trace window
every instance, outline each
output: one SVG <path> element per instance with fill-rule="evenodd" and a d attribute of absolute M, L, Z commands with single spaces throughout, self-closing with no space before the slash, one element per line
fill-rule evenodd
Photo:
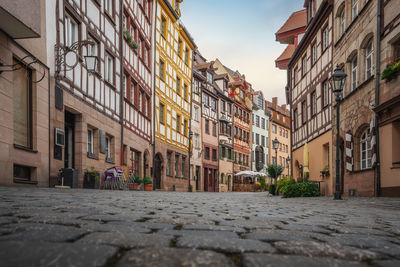
<path fill-rule="evenodd" d="M 322 36 L 322 49 L 323 51 L 327 49 L 329 44 L 329 31 L 328 26 L 326 26 L 323 31 Z"/>
<path fill-rule="evenodd" d="M 94 39 L 94 38 L 89 35 L 87 39 L 95 43 L 91 44 L 90 43 L 87 47 L 87 55 L 91 56 L 95 56 L 97 57 L 99 53 L 99 46 L 98 41 Z M 97 64 L 97 68 L 96 71 L 98 71 L 100 66 L 100 64 Z"/>
<path fill-rule="evenodd" d="M 221 99 L 220 106 L 221 112 L 225 112 L 225 102 L 222 100 Z"/>
<path fill-rule="evenodd" d="M 312 45 L 311 51 L 312 55 L 311 53 L 311 58 L 312 64 L 315 64 L 317 60 L 317 46 L 315 42 Z"/>
<path fill-rule="evenodd" d="M 179 155 L 175 155 L 175 176 L 178 177 L 179 163 Z"/>
<path fill-rule="evenodd" d="M 325 107 L 329 104 L 329 83 L 326 79 L 326 81 L 324 81 L 322 87 L 323 85 L 323 103 L 322 103 L 324 108 Z"/>
<path fill-rule="evenodd" d="M 213 123 L 212 135 L 216 137 L 217 135 L 217 130 L 216 127 L 217 129 L 217 124 L 215 123 Z"/>
<path fill-rule="evenodd" d="M 181 120 L 180 115 L 177 115 L 176 122 L 176 130 L 179 134 L 180 132 L 180 128 Z"/>
<path fill-rule="evenodd" d="M 130 88 L 130 101 L 133 105 L 135 102 L 134 103 L 135 98 L 135 85 L 133 81 L 131 81 Z"/>
<path fill-rule="evenodd" d="M 114 84 L 114 58 L 108 53 L 106 53 L 105 60 L 105 80 L 111 84 Z"/>
<path fill-rule="evenodd" d="M 357 56 L 354 56 L 354 57 L 351 62 L 351 89 L 354 90 L 357 88 L 357 84 L 358 68 L 358 63 Z"/>
<path fill-rule="evenodd" d="M 228 114 L 231 115 L 232 115 L 232 104 L 228 103 Z"/>
<path fill-rule="evenodd" d="M 160 58 L 159 67 L 159 76 L 162 81 L 166 80 L 165 79 L 165 71 L 164 60 L 163 62 Z"/>
<path fill-rule="evenodd" d="M 179 38 L 178 43 L 177 52 L 179 57 L 181 58 L 182 56 L 182 40 L 180 39 Z"/>
<path fill-rule="evenodd" d="M 393 52 L 394 50 L 393 54 L 394 62 L 399 62 L 400 60 L 400 40 L 396 41 L 393 45 Z"/>
<path fill-rule="evenodd" d="M 260 118 L 257 114 L 255 118 L 255 123 L 257 127 L 260 127 Z"/>
<path fill-rule="evenodd" d="M 108 14 L 112 16 L 113 14 L 113 10 L 114 0 L 105 0 L 104 5 L 104 9 Z"/>
<path fill-rule="evenodd" d="M 306 101 L 303 101 L 302 104 L 302 123 L 304 124 L 306 123 L 307 115 L 306 113 L 307 109 L 306 105 Z"/>
<path fill-rule="evenodd" d="M 294 69 L 294 80 L 295 86 L 299 81 L 298 71 L 297 67 Z"/>
<path fill-rule="evenodd" d="M 184 123 L 184 127 L 183 131 L 185 132 L 183 132 L 184 136 L 187 136 L 187 132 L 188 122 L 185 118 Z"/>
<path fill-rule="evenodd" d="M 204 92 L 203 97 L 203 102 L 205 106 L 209 106 L 210 105 L 209 101 L 209 97 L 207 93 L 206 95 Z"/>
<path fill-rule="evenodd" d="M 205 133 L 208 134 L 209 134 L 209 120 L 205 119 Z"/>
<path fill-rule="evenodd" d="M 193 118 L 195 121 L 199 121 L 199 108 L 196 106 L 194 106 L 193 114 Z"/>
<path fill-rule="evenodd" d="M 93 131 L 92 129 L 88 129 L 87 132 L 87 150 L 88 154 L 93 154 Z"/>
<path fill-rule="evenodd" d="M 302 59 L 302 75 L 304 76 L 306 74 L 307 70 L 307 55 L 305 55 Z"/>
<path fill-rule="evenodd" d="M 184 82 L 184 88 L 183 97 L 186 102 L 188 100 L 187 95 L 188 97 L 188 88 L 186 84 Z"/>
<path fill-rule="evenodd" d="M 199 149 L 199 134 L 195 134 L 194 137 L 194 144 L 196 149 Z"/>
<path fill-rule="evenodd" d="M 207 82 L 210 84 L 214 83 L 213 82 L 213 77 L 211 73 L 209 72 L 207 72 Z"/>
<path fill-rule="evenodd" d="M 217 103 L 216 99 L 212 98 L 210 99 L 211 101 L 211 106 L 212 110 L 216 111 L 217 109 Z"/>
<path fill-rule="evenodd" d="M 189 51 L 186 47 L 185 52 L 184 60 L 186 65 L 188 65 L 189 61 Z"/>
<path fill-rule="evenodd" d="M 365 60 L 365 66 L 366 70 L 365 79 L 367 79 L 371 77 L 373 73 L 373 46 L 372 39 L 367 46 L 365 50 L 366 57 Z"/>
<path fill-rule="evenodd" d="M 142 48 L 143 44 L 143 40 L 139 37 L 138 42 L 137 49 L 138 57 L 142 59 L 143 59 L 143 52 Z"/>
<path fill-rule="evenodd" d="M 209 160 L 210 158 L 210 148 L 209 147 L 205 147 L 205 155 L 204 156 L 206 160 Z"/>
<path fill-rule="evenodd" d="M 167 152 L 167 159 L 166 174 L 170 176 L 171 176 L 171 165 L 172 161 L 171 163 L 172 154 L 171 152 Z"/>
<path fill-rule="evenodd" d="M 199 81 L 198 80 L 194 80 L 194 93 L 199 93 Z"/>
<path fill-rule="evenodd" d="M 185 168 L 186 158 L 184 157 L 182 157 L 181 168 L 181 177 L 184 178 L 185 176 Z"/>
<path fill-rule="evenodd" d="M 279 135 L 282 136 L 282 129 L 283 128 L 279 127 Z"/>
<path fill-rule="evenodd" d="M 78 34 L 79 34 L 78 24 L 73 18 L 68 15 L 65 18 L 65 37 L 66 35 L 65 45 L 69 47 L 70 46 L 79 40 L 79 38 Z"/>
<path fill-rule="evenodd" d="M 166 25 L 167 21 L 166 20 L 162 15 L 161 20 L 161 26 L 160 24 L 161 33 L 162 37 L 166 38 Z"/>
<path fill-rule="evenodd" d="M 358 14 L 358 0 L 352 0 L 352 20 L 354 20 Z"/>
<path fill-rule="evenodd" d="M 159 118 L 160 123 L 164 124 L 165 120 L 164 122 L 165 111 L 165 107 L 164 104 L 160 103 L 160 107 Z"/>
<path fill-rule="evenodd" d="M 256 142 L 255 140 L 256 145 L 260 145 L 260 136 L 257 132 L 256 135 Z"/>
<path fill-rule="evenodd" d="M 311 95 L 311 114 L 312 116 L 316 115 L 317 109 L 317 102 L 316 91 L 314 91 Z"/>
<path fill-rule="evenodd" d="M 265 136 L 261 135 L 261 146 L 265 147 Z"/>
<path fill-rule="evenodd" d="M 111 159 L 111 142 L 110 137 L 106 136 L 105 141 L 106 141 L 105 144 L 105 153 L 106 161 Z"/>
<path fill-rule="evenodd" d="M 18 70 L 12 72 L 13 76 L 13 120 L 14 144 L 22 146 L 28 148 L 32 148 L 32 97 L 31 92 L 32 76 L 32 72 L 28 69 L 24 67 L 19 68 L 15 68 Z M 18 64 L 18 66 L 24 66 L 23 64 L 14 59 L 12 64 Z"/>
<path fill-rule="evenodd" d="M 344 34 L 346 25 L 345 24 L 345 9 L 344 7 L 339 16 L 339 36 L 342 36 Z"/>
<path fill-rule="evenodd" d="M 272 124 L 272 133 L 276 134 L 277 132 L 277 128 L 275 124 Z"/>
<path fill-rule="evenodd" d="M 263 117 L 261 120 L 261 128 L 264 129 L 265 129 L 265 120 Z"/>
<path fill-rule="evenodd" d="M 178 77 L 176 77 L 176 92 L 179 96 L 181 93 L 181 79 Z"/>
<path fill-rule="evenodd" d="M 371 162 L 372 154 L 370 138 L 370 130 L 369 128 L 365 130 L 361 136 L 360 141 L 360 148 L 361 170 L 371 168 L 372 166 L 372 160 Z"/>
<path fill-rule="evenodd" d="M 212 159 L 213 161 L 217 161 L 217 153 L 216 149 L 212 149 Z"/>

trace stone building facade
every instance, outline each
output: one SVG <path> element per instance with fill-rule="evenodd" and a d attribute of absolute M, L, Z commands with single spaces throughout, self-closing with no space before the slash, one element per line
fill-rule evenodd
<path fill-rule="evenodd" d="M 289 79 L 288 90 L 291 109 L 291 125 L 292 167 L 294 179 L 306 179 L 323 182 L 323 194 L 328 195 L 332 194 L 333 185 L 331 176 L 326 173 L 332 173 L 332 140 L 331 107 L 332 101 L 330 88 L 328 80 L 332 72 L 333 40 L 333 18 L 332 14 L 333 4 L 331 0 L 313 1 L 307 0 L 304 5 L 307 10 L 307 30 L 295 51 L 288 65 Z M 327 174 L 322 178 L 322 172 Z"/>
<path fill-rule="evenodd" d="M 2 1 L 0 8 L 1 18 L 0 29 L 0 83 L 0 185 L 14 186 L 21 185 L 34 185 L 45 187 L 50 183 L 48 179 L 50 168 L 49 155 L 50 147 L 50 137 L 53 133 L 49 126 L 49 108 L 50 103 L 49 72 L 46 53 L 46 0 L 32 0 L 28 6 L 24 0 Z"/>
<path fill-rule="evenodd" d="M 375 166 L 373 159 L 373 151 L 371 141 L 373 120 L 375 116 L 373 109 L 375 101 L 376 61 L 377 25 L 377 1 L 341 1 L 335 1 L 334 18 L 334 35 L 333 66 L 340 66 L 347 76 L 340 105 L 340 135 L 341 139 L 339 156 L 340 160 L 340 187 L 343 195 L 368 196 L 376 196 Z M 333 108 L 332 117 L 333 129 L 336 129 L 336 112 Z M 333 138 L 334 142 L 333 159 L 336 159 L 336 140 L 334 131 Z M 330 175 L 335 178 L 336 168 L 335 165 Z"/>
<path fill-rule="evenodd" d="M 195 48 L 194 42 L 190 35 L 180 20 L 180 11 L 179 6 L 182 0 L 157 0 L 155 24 L 156 31 L 155 46 L 156 44 L 155 63 L 155 111 L 154 122 L 155 126 L 154 131 L 155 136 L 154 159 L 154 183 L 159 186 L 155 189 L 174 191 L 188 191 L 190 187 L 189 172 L 189 127 L 191 104 L 191 93 L 192 65 L 193 63 L 192 52 Z"/>

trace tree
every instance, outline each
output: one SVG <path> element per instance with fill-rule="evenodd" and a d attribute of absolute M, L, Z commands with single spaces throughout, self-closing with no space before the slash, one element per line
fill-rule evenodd
<path fill-rule="evenodd" d="M 276 180 L 277 180 L 277 178 L 281 175 L 283 171 L 283 167 L 279 165 L 277 165 L 271 164 L 273 165 L 268 165 L 267 170 L 268 175 Z"/>

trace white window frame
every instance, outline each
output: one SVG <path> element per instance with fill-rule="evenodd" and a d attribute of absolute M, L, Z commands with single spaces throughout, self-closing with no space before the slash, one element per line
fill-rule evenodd
<path fill-rule="evenodd" d="M 326 107 L 329 103 L 329 85 L 328 81 L 325 81 L 323 84 L 323 107 Z"/>
<path fill-rule="evenodd" d="M 354 90 L 357 88 L 358 70 L 358 58 L 356 54 L 351 61 L 351 89 Z"/>
<path fill-rule="evenodd" d="M 65 37 L 66 35 L 65 45 L 69 47 L 73 44 L 79 40 L 79 26 L 77 21 L 70 16 L 66 14 L 65 19 Z"/>
<path fill-rule="evenodd" d="M 357 17 L 358 13 L 358 4 L 359 0 L 352 0 L 352 20 L 353 20 Z"/>
<path fill-rule="evenodd" d="M 111 158 L 110 154 L 111 144 L 111 138 L 107 136 L 106 135 L 105 142 L 105 154 L 106 158 L 112 159 Z"/>
<path fill-rule="evenodd" d="M 114 84 L 114 59 L 110 54 L 106 52 L 105 61 L 105 74 L 104 76 L 106 81 L 110 83 L 110 84 Z"/>
<path fill-rule="evenodd" d="M 135 87 L 134 83 L 131 82 L 130 89 L 130 100 L 132 104 L 134 104 L 135 92 Z"/>
<path fill-rule="evenodd" d="M 360 168 L 361 170 L 368 169 L 372 167 L 372 155 L 370 137 L 370 130 L 368 127 L 363 133 L 360 138 Z M 365 165 L 362 164 L 364 163 Z"/>
<path fill-rule="evenodd" d="M 340 14 L 339 19 L 339 33 L 340 35 L 338 36 L 342 36 L 344 34 L 345 30 L 345 26 L 346 22 L 345 17 L 345 9 L 344 7 Z"/>
<path fill-rule="evenodd" d="M 312 56 L 311 54 L 312 58 L 312 64 L 316 63 L 317 59 L 317 45 L 315 42 L 312 46 Z"/>
<path fill-rule="evenodd" d="M 113 0 L 105 0 L 104 6 L 104 10 L 110 15 L 113 15 Z"/>
<path fill-rule="evenodd" d="M 316 91 L 314 91 L 311 95 L 311 110 L 312 116 L 316 115 L 317 113 L 317 98 Z"/>
<path fill-rule="evenodd" d="M 213 77 L 211 73 L 209 72 L 207 72 L 207 82 L 210 84 L 214 83 L 213 82 Z"/>
<path fill-rule="evenodd" d="M 322 40 L 323 38 L 322 42 L 323 50 L 327 49 L 327 48 L 329 45 L 329 31 L 328 26 L 324 28 L 323 32 L 323 36 Z"/>
<path fill-rule="evenodd" d="M 138 98 L 139 104 L 139 111 L 142 112 L 143 112 L 143 93 L 141 92 L 139 92 L 139 100 Z"/>
<path fill-rule="evenodd" d="M 374 62 L 373 59 L 374 50 L 373 49 L 373 44 L 372 40 L 371 40 L 365 49 L 366 56 L 365 59 L 365 81 L 373 75 Z"/>
<path fill-rule="evenodd" d="M 87 133 L 87 152 L 93 154 L 93 138 L 94 136 L 93 129 L 88 128 Z"/>

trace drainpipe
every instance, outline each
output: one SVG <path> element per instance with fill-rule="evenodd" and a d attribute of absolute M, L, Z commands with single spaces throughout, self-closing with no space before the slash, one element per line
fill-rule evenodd
<path fill-rule="evenodd" d="M 380 98 L 379 100 L 381 73 L 380 75 L 381 67 L 380 63 L 381 59 L 381 16 L 382 0 L 377 0 L 377 32 L 376 37 L 377 35 L 376 54 L 376 76 L 375 80 L 376 84 L 375 91 L 375 108 L 379 105 Z M 376 116 L 375 124 L 376 146 L 376 195 L 378 198 L 381 194 L 381 179 L 380 160 L 379 137 L 379 123 L 378 116 Z"/>
<path fill-rule="evenodd" d="M 290 136 L 289 140 L 290 152 L 290 159 L 291 157 L 290 166 L 290 174 L 292 177 L 293 179 L 293 153 L 292 140 L 293 136 L 292 121 L 293 120 L 292 115 L 292 111 L 293 109 L 292 104 L 292 100 L 290 90 L 290 72 L 288 66 L 287 69 L 287 84 L 286 89 L 288 92 L 288 100 L 290 107 L 290 111 L 289 109 L 290 115 Z"/>
<path fill-rule="evenodd" d="M 122 18 L 123 20 L 124 5 L 124 1 L 120 0 L 120 35 L 119 33 L 120 41 L 120 71 L 121 75 L 120 84 L 121 91 L 120 104 L 120 115 L 121 133 L 120 154 L 121 152 L 120 159 L 120 165 L 122 166 L 124 163 L 124 103 L 125 89 L 123 76 L 124 74 L 124 68 L 123 64 L 124 60 L 123 45 L 123 23 Z"/>
<path fill-rule="evenodd" d="M 156 186 L 154 181 L 155 179 L 155 152 L 156 148 L 155 139 L 155 135 L 156 103 L 156 79 L 155 75 L 156 71 L 156 34 L 157 16 L 158 0 L 154 0 L 155 6 L 155 11 L 153 15 L 154 27 L 153 26 L 154 33 L 152 42 L 153 46 L 153 72 L 152 76 L 153 80 L 153 91 L 152 89 L 153 99 L 152 104 L 153 108 L 153 112 L 152 117 L 153 117 L 152 124 L 152 144 L 153 148 L 152 150 L 153 158 L 152 171 L 151 175 L 153 179 L 153 190 L 156 190 Z M 160 187 L 161 185 L 161 180 L 160 182 Z"/>

